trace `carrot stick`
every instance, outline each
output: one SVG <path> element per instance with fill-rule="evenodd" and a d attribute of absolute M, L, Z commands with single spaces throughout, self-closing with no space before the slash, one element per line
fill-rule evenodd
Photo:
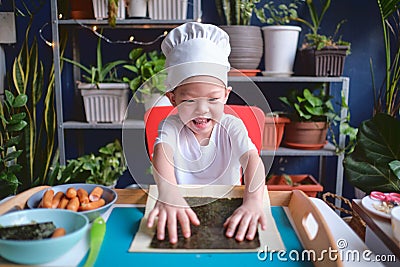
<path fill-rule="evenodd" d="M 96 201 L 100 200 L 103 193 L 103 189 L 100 187 L 95 187 L 92 191 L 89 196 L 89 200 L 92 201 Z"/>
<path fill-rule="evenodd" d="M 78 211 L 80 205 L 79 200 L 79 198 L 77 197 L 73 197 L 75 198 L 70 199 L 66 208 L 66 209 L 74 211 Z"/>
<path fill-rule="evenodd" d="M 105 200 L 102 198 L 98 200 L 99 201 L 90 202 L 86 204 L 82 204 L 79 210 L 84 211 L 95 209 L 101 207 L 105 205 Z"/>
<path fill-rule="evenodd" d="M 89 203 L 89 200 L 88 193 L 85 189 L 79 188 L 77 191 L 77 195 L 81 204 L 84 203 Z"/>
<path fill-rule="evenodd" d="M 60 202 L 64 195 L 64 193 L 60 191 L 61 192 L 57 192 L 52 201 L 52 208 L 57 208 Z"/>
<path fill-rule="evenodd" d="M 42 198 L 42 204 L 43 208 L 51 208 L 52 206 L 52 202 L 54 195 L 54 190 L 50 189 L 48 190 L 44 193 L 44 194 Z"/>

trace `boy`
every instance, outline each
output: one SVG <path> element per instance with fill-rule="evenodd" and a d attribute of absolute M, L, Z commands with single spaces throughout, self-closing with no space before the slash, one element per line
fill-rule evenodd
<path fill-rule="evenodd" d="M 224 106 L 232 89 L 227 86 L 227 74 L 230 68 L 228 57 L 230 53 L 229 37 L 224 31 L 213 25 L 190 22 L 173 29 L 166 37 L 161 46 L 166 57 L 167 77 L 166 85 L 168 90 L 166 94 L 172 105 L 178 109 L 178 114 L 170 116 L 160 124 L 158 137 L 154 148 L 153 163 L 154 177 L 158 187 L 159 195 L 157 203 L 149 215 L 147 225 L 152 227 L 157 216 L 157 238 L 161 240 L 165 239 L 165 228 L 167 228 L 171 244 L 177 242 L 177 224 L 180 223 L 184 237 L 187 238 L 191 236 L 190 224 L 197 225 L 201 223 L 193 211 L 180 194 L 176 186 L 178 184 L 194 184 L 198 185 L 217 184 L 239 185 L 241 173 L 239 168 L 243 167 L 246 187 L 242 205 L 225 221 L 226 235 L 239 241 L 254 239 L 259 223 L 264 231 L 266 227 L 266 219 L 262 203 L 265 173 L 263 164 L 254 145 L 250 139 L 242 121 L 234 116 L 224 114 Z"/>

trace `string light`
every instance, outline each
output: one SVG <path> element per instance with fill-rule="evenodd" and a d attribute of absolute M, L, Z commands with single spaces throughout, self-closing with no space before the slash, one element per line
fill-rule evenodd
<path fill-rule="evenodd" d="M 166 31 L 162 34 L 158 36 L 153 40 L 148 42 L 138 41 L 135 40 L 134 36 L 130 36 L 128 40 L 117 40 L 113 41 L 108 38 L 102 34 L 98 32 L 97 31 L 97 26 L 93 26 L 92 28 L 78 21 L 75 21 L 82 27 L 91 30 L 95 35 L 104 40 L 108 43 L 113 44 L 126 44 L 145 45 L 151 45 L 155 43 L 166 36 L 168 32 Z"/>
<path fill-rule="evenodd" d="M 53 47 L 54 45 L 54 43 L 49 41 L 43 37 L 45 36 L 42 35 L 43 29 L 50 23 L 45 23 L 39 30 L 39 35 L 40 37 L 48 46 Z"/>
<path fill-rule="evenodd" d="M 145 46 L 147 45 L 151 45 L 157 42 L 166 36 L 168 32 L 164 31 L 161 35 L 157 36 L 154 40 L 148 42 L 138 41 L 135 40 L 134 36 L 130 36 L 128 40 L 117 40 L 113 41 L 97 31 L 97 26 L 90 27 L 81 23 L 82 22 L 76 21 L 74 21 L 82 27 L 88 29 L 94 34 L 108 43 L 113 44 L 132 44 Z M 44 37 L 42 33 L 45 28 L 50 23 L 46 23 L 40 28 L 39 33 L 40 38 L 48 45 L 48 46 L 53 47 L 55 44 L 49 41 Z"/>

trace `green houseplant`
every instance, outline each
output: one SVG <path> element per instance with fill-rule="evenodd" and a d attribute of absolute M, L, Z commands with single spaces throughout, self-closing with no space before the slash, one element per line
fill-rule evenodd
<path fill-rule="evenodd" d="M 345 57 L 350 54 L 350 43 L 342 40 L 341 36 L 337 37 L 340 29 L 345 20 L 343 20 L 337 24 L 335 32 L 332 36 L 324 35 L 320 33 L 320 29 L 322 21 L 331 4 L 331 0 L 327 0 L 321 1 L 321 6 L 319 12 L 313 0 L 306 0 L 307 5 L 311 22 L 299 17 L 293 19 L 302 23 L 308 27 L 311 31 L 310 33 L 306 34 L 302 46 L 299 50 L 299 66 L 297 71 L 299 75 L 324 76 L 341 76 L 343 72 Z"/>
<path fill-rule="evenodd" d="M 75 159 L 68 160 L 67 165 L 63 166 L 56 165 L 51 171 L 48 181 L 49 184 L 58 184 L 82 182 L 88 183 L 99 184 L 107 186 L 114 186 L 119 178 L 127 168 L 126 163 L 121 144 L 118 139 L 100 148 L 97 154 L 92 154 L 84 155 Z"/>
<path fill-rule="evenodd" d="M 399 87 L 398 83 L 400 70 L 399 58 L 400 54 L 400 47 L 398 42 L 400 34 L 399 21 L 400 15 L 398 9 L 400 4 L 400 0 L 377 0 L 382 25 L 386 64 L 385 65 L 385 77 L 378 91 L 375 87 L 375 82 L 374 75 L 372 75 L 374 98 L 374 117 L 361 123 L 357 137 L 357 144 L 353 153 L 346 156 L 343 163 L 346 177 L 351 184 L 362 191 L 368 193 L 374 190 L 378 190 L 384 192 L 400 192 L 400 145 L 398 139 L 400 132 L 400 123 L 398 119 L 400 106 L 400 101 L 398 97 Z"/>
<path fill-rule="evenodd" d="M 127 107 L 129 91 L 127 83 L 123 83 L 117 76 L 116 67 L 117 67 L 127 62 L 123 60 L 118 60 L 104 64 L 103 65 L 101 46 L 101 40 L 99 37 L 96 52 L 96 66 L 87 67 L 76 61 L 63 57 L 63 60 L 81 69 L 85 74 L 81 75 L 85 82 L 78 82 L 78 89 L 80 89 L 84 102 L 86 116 L 86 120 L 90 123 L 105 122 L 120 122 L 124 120 L 125 112 Z"/>
<path fill-rule="evenodd" d="M 326 144 L 326 135 L 329 128 L 332 135 L 332 141 L 336 148 L 336 153 L 346 152 L 350 153 L 354 147 L 354 141 L 358 130 L 349 125 L 350 113 L 345 119 L 341 119 L 337 114 L 331 100 L 333 97 L 326 93 L 324 89 L 320 89 L 310 90 L 306 88 L 303 91 L 293 90 L 285 97 L 280 97 L 280 100 L 288 107 L 290 112 L 288 115 L 292 121 L 286 125 L 285 132 L 285 145 L 296 148 L 313 149 L 318 149 L 322 147 Z M 332 125 L 337 125 L 335 124 L 340 123 L 339 131 L 349 138 L 348 143 L 346 147 L 340 147 L 336 141 Z M 341 104 L 341 108 L 349 108 L 342 97 Z"/>
<path fill-rule="evenodd" d="M 164 70 L 165 64 L 165 57 L 161 52 L 155 51 L 146 52 L 141 48 L 136 48 L 129 52 L 129 58 L 130 64 L 125 64 L 123 67 L 131 72 L 134 76 L 130 77 L 123 77 L 123 81 L 127 83 L 134 94 L 133 97 L 137 102 L 146 104 L 145 105 L 146 110 L 152 106 L 164 95 L 166 90 L 165 81 L 167 75 Z"/>
<path fill-rule="evenodd" d="M 289 107 L 290 113 L 288 113 L 291 122 L 286 125 L 284 142 L 287 146 L 295 148 L 318 149 L 324 146 L 326 142 L 326 136 L 328 128 L 328 124 L 329 120 L 335 117 L 334 110 L 331 101 L 331 97 L 322 90 L 312 92 L 306 88 L 301 92 L 294 90 L 290 92 L 287 96 L 278 98 L 288 107 Z"/>
<path fill-rule="evenodd" d="M 233 1 L 221 0 L 214 1 L 219 15 L 221 23 L 220 27 L 229 34 L 231 48 L 231 52 L 229 59 L 232 68 L 239 70 L 244 73 L 256 73 L 254 72 L 248 72 L 248 70 L 254 70 L 258 68 L 263 54 L 263 43 L 262 34 L 259 26 L 250 25 L 252 16 L 256 13 L 257 8 L 256 4 L 258 4 L 261 0 L 237 0 Z"/>
<path fill-rule="evenodd" d="M 39 51 L 39 45 L 34 33 L 31 28 L 43 6 L 44 2 L 37 3 L 19 2 L 16 6 L 16 11 L 21 16 L 26 17 L 27 24 L 22 24 L 25 29 L 25 34 L 18 53 L 14 59 L 7 84 L 8 92 L 3 105 L 10 105 L 10 99 L 14 99 L 11 113 L 7 115 L 8 109 L 3 106 L 2 115 L 2 122 L 6 129 L 0 130 L 4 140 L 9 139 L 1 145 L 6 152 L 2 161 L 6 160 L 6 173 L 10 174 L 12 186 L 17 186 L 16 193 L 18 193 L 35 186 L 48 184 L 46 180 L 51 166 L 57 159 L 57 146 L 55 141 L 57 129 L 56 120 L 56 114 L 54 102 L 55 96 L 55 88 L 54 63 L 46 69 L 42 61 L 43 57 Z M 64 52 L 67 38 L 65 34 L 61 33 L 59 47 L 61 56 Z M 26 126 L 18 132 L 10 133 L 11 125 L 16 130 L 26 122 Z M 1 198 L 5 192 L 1 190 Z M 64 66 L 61 61 L 60 68 Z"/>
<path fill-rule="evenodd" d="M 359 128 L 359 132 L 357 136 L 357 144 L 353 153 L 345 157 L 344 164 L 346 178 L 348 179 L 351 184 L 368 194 L 375 189 L 384 192 L 400 192 L 400 147 L 398 137 L 400 134 L 400 122 L 389 114 L 379 113 L 371 119 L 364 121 Z"/>
<path fill-rule="evenodd" d="M 18 112 L 17 110 L 27 104 L 27 95 L 22 94 L 15 96 L 9 91 L 5 90 L 5 101 L 0 103 L 0 116 L 1 120 L 0 125 L 0 193 L 0 199 L 1 199 L 11 194 L 15 194 L 20 183 L 17 177 L 18 173 L 20 173 L 22 167 L 18 162 L 18 158 L 24 152 L 20 149 L 16 149 L 23 136 L 23 129 L 27 126 L 26 117 L 26 113 L 22 111 Z"/>

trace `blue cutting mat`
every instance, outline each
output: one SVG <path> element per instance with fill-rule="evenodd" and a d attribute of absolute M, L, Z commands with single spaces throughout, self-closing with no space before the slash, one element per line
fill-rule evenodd
<path fill-rule="evenodd" d="M 98 257 L 95 266 L 98 267 L 141 266 L 139 267 L 162 266 L 206 266 L 210 267 L 217 266 L 241 267 L 248 266 L 314 266 L 309 262 L 290 261 L 288 253 L 280 257 L 288 260 L 282 261 L 278 259 L 278 254 L 274 253 L 271 261 L 270 255 L 261 254 L 257 256 L 257 252 L 243 253 L 129 253 L 128 250 L 133 239 L 139 227 L 140 221 L 143 216 L 144 208 L 118 207 L 113 209 L 112 213 L 107 221 L 107 228 L 105 237 Z M 303 248 L 282 207 L 271 207 L 273 216 L 286 248 L 295 257 L 294 250 L 298 251 L 300 255 Z M 79 265 L 82 266 L 86 259 L 86 256 Z M 259 259 L 266 256 L 265 260 Z"/>

